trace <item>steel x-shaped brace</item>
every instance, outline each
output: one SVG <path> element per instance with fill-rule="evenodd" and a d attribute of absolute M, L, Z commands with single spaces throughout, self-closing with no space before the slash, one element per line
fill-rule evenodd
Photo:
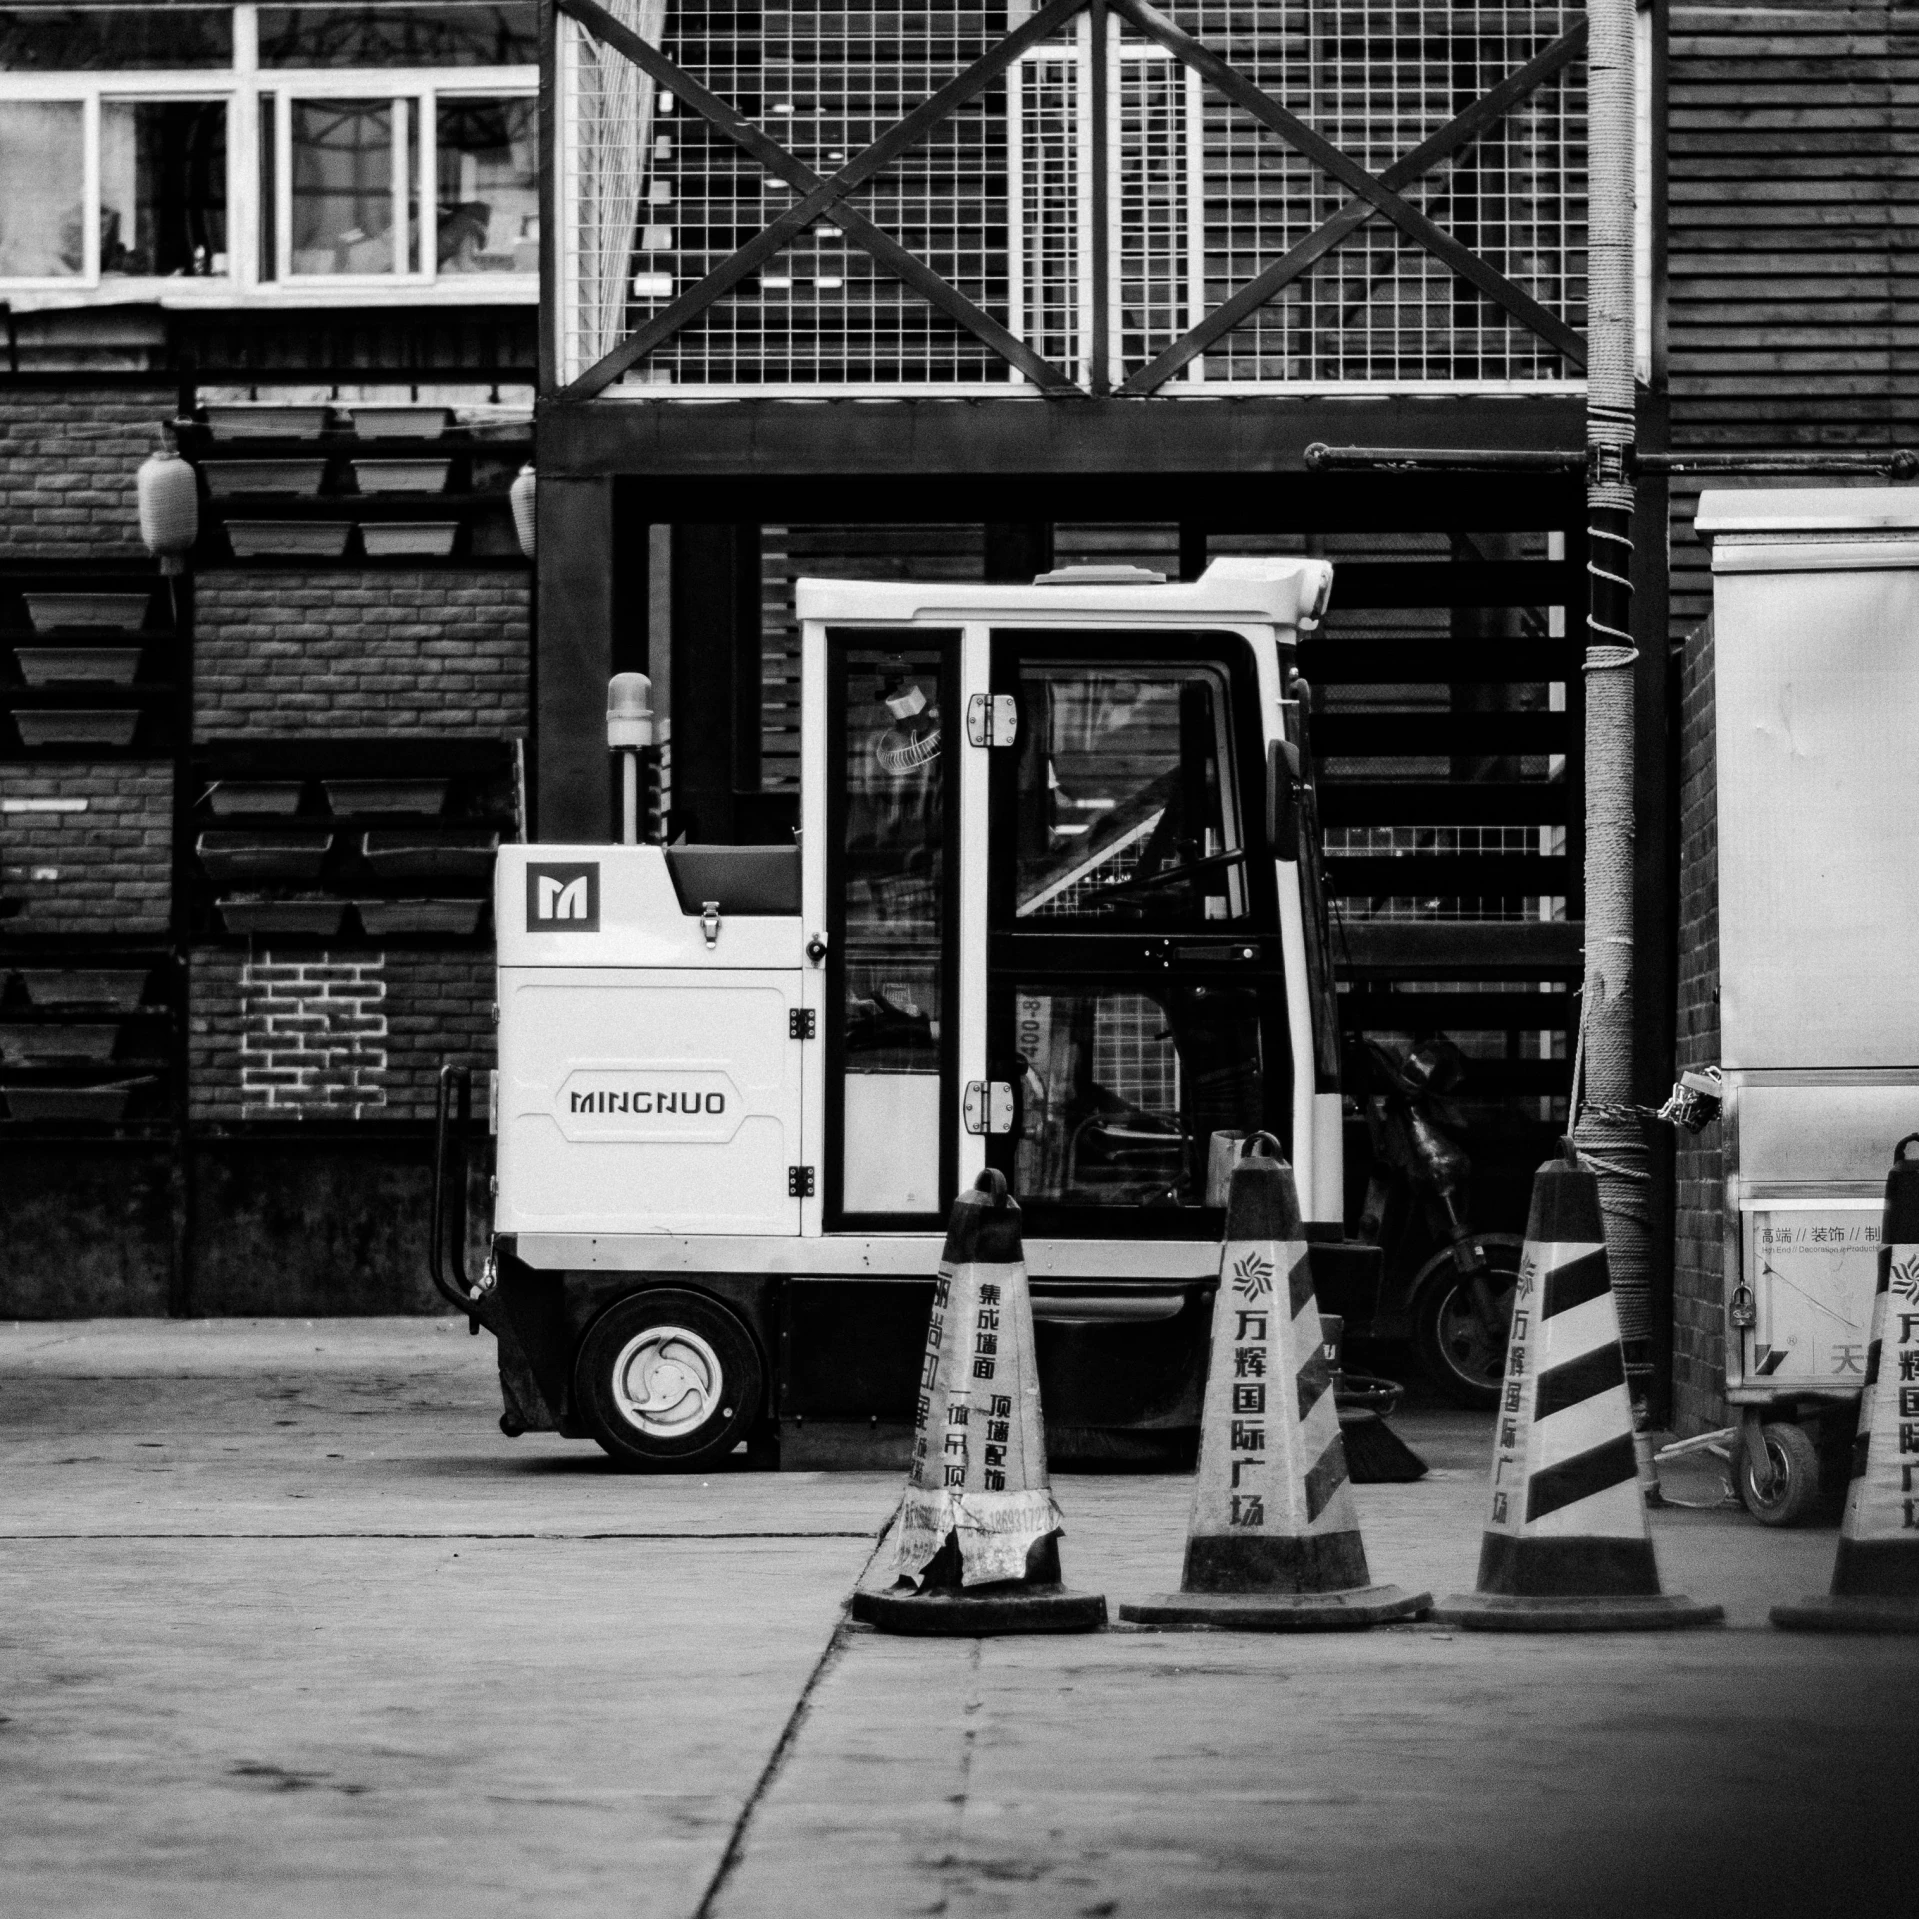
<path fill-rule="evenodd" d="M 808 167 L 594 0 L 556 0 L 560 9 L 636 66 L 802 197 L 737 251 L 563 389 L 561 399 L 589 399 L 696 318 L 822 218 L 1050 395 L 1089 397 L 1066 372 L 1040 356 L 957 288 L 843 202 L 1003 75 L 1025 52 L 1058 32 L 1094 0 L 1051 0 L 830 178 Z M 1400 196 L 1400 191 L 1460 150 L 1583 52 L 1588 31 L 1583 20 L 1381 175 L 1370 173 L 1143 0 L 1105 2 L 1356 197 L 1117 390 L 1128 397 L 1149 394 L 1378 213 L 1579 369 L 1586 365 L 1585 343 L 1571 327 Z"/>

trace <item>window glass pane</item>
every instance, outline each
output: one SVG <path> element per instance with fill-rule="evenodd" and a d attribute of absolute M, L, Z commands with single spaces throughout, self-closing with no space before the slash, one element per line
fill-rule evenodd
<path fill-rule="evenodd" d="M 376 6 L 262 7 L 259 12 L 259 49 L 261 65 L 337 67 L 534 65 L 539 60 L 536 5 L 466 6 L 393 4 Z"/>
<path fill-rule="evenodd" d="M 843 761 L 846 807 L 839 871 L 844 918 L 843 955 L 842 1204 L 848 1213 L 928 1213 L 938 1207 L 941 1007 L 943 990 L 944 847 L 938 653 L 862 647 L 849 652 Z"/>
<path fill-rule="evenodd" d="M 440 99 L 437 112 L 438 269 L 442 273 L 493 272 L 536 273 L 539 247 L 536 124 L 536 103 L 530 99 Z"/>
<path fill-rule="evenodd" d="M 0 278 L 14 279 L 80 275 L 83 269 L 83 107 L 78 103 L 0 102 L 0 180 L 6 183 L 0 198 Z"/>
<path fill-rule="evenodd" d="M 396 271 L 393 216 L 394 127 L 391 101 L 299 101 L 291 106 L 292 269 L 295 274 L 372 274 Z"/>
<path fill-rule="evenodd" d="M 1216 1134 L 1238 1137 L 1262 1125 L 1261 1030 L 1257 997 L 1250 989 L 1213 986 L 1061 992 L 1041 985 L 1011 988 L 1018 1082 L 1014 1188 L 1021 1199 L 1079 1205 L 1197 1205 L 1205 1203 Z"/>
<path fill-rule="evenodd" d="M 226 109 L 223 103 L 196 101 L 140 102 L 105 101 L 101 109 L 101 273 L 143 275 L 216 275 L 227 271 L 226 206 Z"/>
<path fill-rule="evenodd" d="M 99 69 L 144 70 L 232 65 L 232 9 L 148 6 L 109 8 L 0 8 L 0 71 L 55 72 Z"/>
<path fill-rule="evenodd" d="M 1141 926 L 1189 927 L 1240 918 L 1246 910 L 1245 875 L 1235 809 L 1226 805 L 1221 772 L 1225 748 L 1226 691 L 1223 676 L 1213 668 L 1120 668 L 1030 664 L 1022 670 L 1017 809 L 1017 919 L 1077 918 Z"/>

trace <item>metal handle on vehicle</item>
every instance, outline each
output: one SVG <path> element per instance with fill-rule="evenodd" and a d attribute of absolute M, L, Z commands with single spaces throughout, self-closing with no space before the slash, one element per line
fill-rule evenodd
<path fill-rule="evenodd" d="M 470 1112 L 471 1076 L 465 1070 L 444 1061 L 439 1073 L 429 1245 L 429 1272 L 435 1288 L 452 1304 L 469 1317 L 471 1332 L 479 1331 L 472 1288 L 464 1263 L 466 1216 L 463 1181 L 456 1232 L 449 1238 L 446 1229 L 445 1193 L 450 1097 L 456 1079 L 460 1082 L 462 1118 Z M 451 1265 L 451 1281 L 445 1268 Z"/>

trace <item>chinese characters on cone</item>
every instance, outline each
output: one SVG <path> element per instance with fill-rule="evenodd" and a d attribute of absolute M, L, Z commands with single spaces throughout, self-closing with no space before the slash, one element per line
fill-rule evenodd
<path fill-rule="evenodd" d="M 1537 1172 L 1511 1323 L 1507 1371 L 1495 1428 L 1489 1511 L 1475 1594 L 1451 1597 L 1435 1612 L 1439 1620 L 1469 1627 L 1515 1630 L 1615 1630 L 1715 1623 L 1724 1609 L 1662 1594 L 1636 1468 L 1633 1425 L 1606 1256 L 1597 1178 L 1578 1167 L 1569 1147 Z"/>
<path fill-rule="evenodd" d="M 1899 1141 L 1887 1179 L 1876 1292 L 1852 1470 L 1830 1592 L 1771 1610 L 1772 1623 L 1785 1628 L 1844 1631 L 1919 1632 L 1919 1156 L 1919 1133 Z"/>
<path fill-rule="evenodd" d="M 1057 1542 L 1064 1525 L 1048 1479 L 1030 1300 L 1024 1266 L 1020 1214 L 1000 1173 L 989 1169 L 955 1202 L 934 1295 L 918 1396 L 914 1451 L 897 1523 L 896 1586 L 891 1592 L 855 1592 L 853 1617 L 887 1630 L 928 1635 L 1087 1630 L 1106 1623 L 1104 1598 L 1067 1591 L 1061 1584 Z"/>
<path fill-rule="evenodd" d="M 1419 1614 L 1431 1598 L 1371 1583 L 1353 1501 L 1292 1171 L 1268 1135 L 1232 1174 L 1204 1405 L 1196 1492 L 1181 1592 L 1121 1607 L 1121 1617 L 1143 1624 L 1206 1624 L 1250 1630 L 1358 1627 Z"/>

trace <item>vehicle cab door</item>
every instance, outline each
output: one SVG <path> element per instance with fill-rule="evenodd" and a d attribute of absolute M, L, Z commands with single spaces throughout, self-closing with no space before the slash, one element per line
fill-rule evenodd
<path fill-rule="evenodd" d="M 1007 628 L 990 633 L 991 713 L 1000 717 L 987 772 L 987 834 L 979 860 L 984 891 L 986 1090 L 966 1105 L 965 1125 L 983 1132 L 986 1161 L 1006 1173 L 1036 1235 L 1185 1238 L 1217 1235 L 1233 1150 L 1248 1133 L 1267 1129 L 1291 1149 L 1292 1077 L 1282 936 L 1272 857 L 1261 841 L 1264 751 L 1253 643 L 1235 631 Z"/>

